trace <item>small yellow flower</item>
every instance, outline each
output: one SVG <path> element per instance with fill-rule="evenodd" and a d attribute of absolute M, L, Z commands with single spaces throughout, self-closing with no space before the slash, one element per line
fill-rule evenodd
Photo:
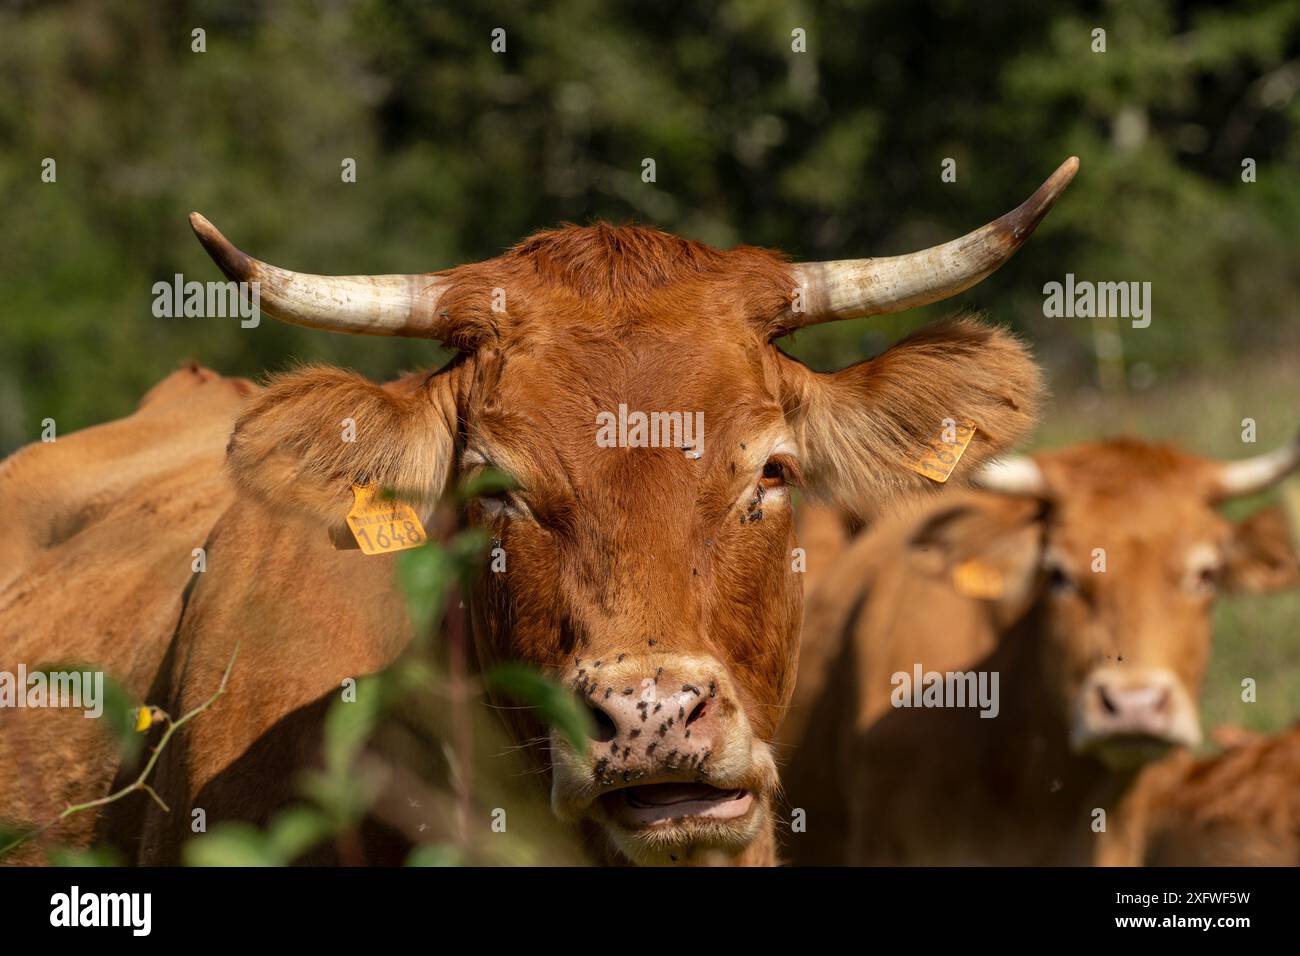
<path fill-rule="evenodd" d="M 160 708 L 156 706 L 143 706 L 137 709 L 135 717 L 135 731 L 144 732 L 153 725 L 167 718 L 166 713 Z"/>

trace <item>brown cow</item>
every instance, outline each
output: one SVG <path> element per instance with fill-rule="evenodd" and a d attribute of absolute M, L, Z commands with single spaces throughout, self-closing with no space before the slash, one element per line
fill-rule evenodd
<path fill-rule="evenodd" d="M 1240 742 L 1217 756 L 1197 760 L 1185 755 L 1153 770 L 1142 782 L 1142 861 L 1147 865 L 1204 866 L 1300 866 L 1300 724 L 1278 734 L 1241 737 Z"/>
<path fill-rule="evenodd" d="M 786 736 L 796 749 L 784 780 L 792 806 L 805 810 L 807 832 L 791 835 L 791 849 L 799 862 L 1041 864 L 1133 861 L 1132 818 L 1122 808 L 1141 765 L 1175 747 L 1195 745 L 1201 739 L 1196 704 L 1209 652 L 1213 598 L 1222 591 L 1259 592 L 1296 585 L 1300 571 L 1282 514 L 1270 507 L 1235 525 L 1215 512 L 1216 503 L 1265 488 L 1300 464 L 1300 443 L 1252 460 L 1226 465 L 1133 440 L 1111 440 L 1014 460 L 986 470 L 982 482 L 1002 490 L 947 497 L 915 514 L 893 520 L 853 542 L 808 600 L 800 686 Z M 1107 812 L 1105 838 L 1093 833 L 1099 809 Z"/>
<path fill-rule="evenodd" d="M 773 339 L 810 324 L 910 307 L 966 289 L 1004 261 L 1046 212 L 1078 166 L 1072 158 L 1019 209 L 952 244 L 896 258 L 793 265 L 771 252 L 744 247 L 725 252 L 642 227 L 569 227 L 536 235 L 499 258 L 431 275 L 334 278 L 296 275 L 247 257 L 196 214 L 198 237 L 230 279 L 260 282 L 260 302 L 276 318 L 340 332 L 436 338 L 461 352 L 443 369 L 382 387 L 340 370 L 316 368 L 280 377 L 242 417 L 231 440 L 230 468 L 244 494 L 213 531 L 210 572 L 195 588 L 173 655 L 172 707 L 184 710 L 214 686 L 237 638 L 245 641 L 230 692 L 190 732 L 159 774 L 175 812 L 170 819 L 151 812 L 144 859 L 173 859 L 190 806 L 203 805 L 210 818 L 260 819 L 283 793 L 284 765 L 230 769 L 255 739 L 347 678 L 384 665 L 408 640 L 389 558 L 331 549 L 326 531 L 341 526 L 358 483 L 385 485 L 427 513 L 452 479 L 495 467 L 513 476 L 520 488 L 479 502 L 468 517 L 501 541 L 507 570 L 485 575 L 470 605 L 479 666 L 511 658 L 536 665 L 586 696 L 597 732 L 586 757 L 552 734 L 547 755 L 553 810 L 591 832 L 597 857 L 643 863 L 773 861 L 771 801 L 778 781 L 770 746 L 793 687 L 801 608 L 788 491 L 793 484 L 857 509 L 932 483 L 909 466 L 950 416 L 977 423 L 957 479 L 1030 426 L 1041 381 L 1023 348 L 1005 332 L 965 319 L 927 328 L 868 362 L 829 374 L 815 373 L 774 347 Z M 704 423 L 689 440 L 638 440 L 633 415 L 650 413 Z M 546 733 L 520 719 L 521 740 Z M 356 423 L 356 441 L 339 440 L 346 420 Z"/>
<path fill-rule="evenodd" d="M 222 468 L 225 444 L 239 410 L 254 387 L 244 380 L 223 378 L 193 364 L 169 376 L 145 396 L 136 412 L 126 418 L 24 447 L 0 465 L 0 487 L 10 532 L 1 538 L 8 581 L 0 590 L 0 670 L 15 675 L 21 663 L 31 670 L 50 663 L 84 663 L 106 672 L 138 700 L 145 699 L 172 639 L 195 561 L 194 549 L 202 547 L 213 522 L 234 500 L 234 490 Z M 68 805 L 106 796 L 119 764 L 118 748 L 100 720 L 84 718 L 81 710 L 0 708 L 0 821 L 40 824 L 52 819 Z M 91 840 L 99 818 L 85 811 L 48 833 L 50 842 L 85 847 Z M 33 845 L 24 858 L 38 857 Z"/>

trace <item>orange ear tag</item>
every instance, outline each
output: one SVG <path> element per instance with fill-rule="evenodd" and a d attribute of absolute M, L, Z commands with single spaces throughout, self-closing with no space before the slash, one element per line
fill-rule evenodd
<path fill-rule="evenodd" d="M 1001 598 L 1004 590 L 1003 576 L 998 568 L 976 559 L 970 559 L 958 565 L 953 569 L 952 582 L 956 591 L 964 596 L 985 600 Z"/>
<path fill-rule="evenodd" d="M 938 483 L 946 482 L 973 438 L 976 430 L 976 425 L 973 421 L 964 419 L 956 422 L 951 429 L 953 441 L 945 441 L 945 429 L 941 429 L 939 434 L 926 445 L 916 460 L 908 464 L 910 468 L 920 474 Z"/>
<path fill-rule="evenodd" d="M 346 519 L 349 527 L 361 550 L 368 555 L 378 555 L 417 547 L 427 542 L 427 535 L 415 511 L 409 504 L 377 497 L 373 486 L 353 485 L 354 503 Z"/>

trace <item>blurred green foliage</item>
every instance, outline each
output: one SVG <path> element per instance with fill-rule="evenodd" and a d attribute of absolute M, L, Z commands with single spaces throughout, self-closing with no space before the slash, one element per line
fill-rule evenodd
<path fill-rule="evenodd" d="M 496 254 L 535 229 L 566 221 L 639 219 L 723 246 L 744 242 L 782 248 L 800 259 L 889 254 L 950 237 L 1011 208 L 1071 152 L 1083 157 L 1081 176 L 1017 260 L 960 300 L 1022 330 L 1061 383 L 1094 378 L 1094 340 L 1086 320 L 1043 319 L 1041 285 L 1071 270 L 1080 278 L 1152 281 L 1156 319 L 1148 330 L 1121 330 L 1124 359 L 1155 383 L 1246 350 L 1296 349 L 1298 303 L 1300 2 L 1253 0 L 1232 5 L 1166 0 L 1067 3 L 852 0 L 817 5 L 779 0 L 623 5 L 592 2 L 432 4 L 418 0 L 133 3 L 68 0 L 0 7 L 0 189 L 8 226 L 0 235 L 4 349 L 0 351 L 0 453 L 33 439 L 47 415 L 65 431 L 126 413 L 149 385 L 190 356 L 227 374 L 257 375 L 303 360 L 332 360 L 380 377 L 438 361 L 436 345 L 339 337 L 273 324 L 245 331 L 234 319 L 154 319 L 151 286 L 179 272 L 201 281 L 218 277 L 186 226 L 187 212 L 200 209 L 242 247 L 290 268 L 329 273 L 426 271 Z M 876 352 L 898 333 L 952 309 L 950 302 L 896 317 L 843 323 L 804 332 L 793 349 L 822 367 Z M 943 158 L 957 160 L 957 182 L 940 182 Z M 1258 162 L 1258 182 L 1242 183 L 1243 158 Z M 342 159 L 356 159 L 357 182 L 341 182 Z M 657 183 L 641 182 L 642 159 L 656 160 Z M 44 158 L 57 161 L 57 182 L 40 181 Z M 491 51 L 493 28 L 506 29 L 506 52 Z M 191 52 L 193 29 L 206 30 L 206 53 Z M 792 30 L 806 30 L 806 53 L 792 52 Z M 1094 28 L 1106 29 L 1106 53 L 1092 52 Z"/>

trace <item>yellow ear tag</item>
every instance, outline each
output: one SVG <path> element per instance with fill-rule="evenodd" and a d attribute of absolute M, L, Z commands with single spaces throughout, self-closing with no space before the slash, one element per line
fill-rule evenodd
<path fill-rule="evenodd" d="M 952 581 L 955 590 L 964 596 L 980 599 L 996 599 L 1002 596 L 1004 589 L 1003 577 L 999 569 L 977 559 L 970 559 L 953 568 Z"/>
<path fill-rule="evenodd" d="M 353 485 L 354 503 L 346 519 L 356 541 L 366 555 L 378 555 L 417 547 L 427 542 L 427 535 L 414 509 L 408 504 L 389 499 L 378 498 L 373 486 Z"/>
<path fill-rule="evenodd" d="M 946 482 L 973 438 L 976 430 L 976 424 L 970 420 L 963 419 L 946 428 L 941 428 L 939 434 L 926 445 L 917 459 L 909 464 L 912 470 L 939 483 Z M 944 439 L 951 438 L 951 442 Z"/>

